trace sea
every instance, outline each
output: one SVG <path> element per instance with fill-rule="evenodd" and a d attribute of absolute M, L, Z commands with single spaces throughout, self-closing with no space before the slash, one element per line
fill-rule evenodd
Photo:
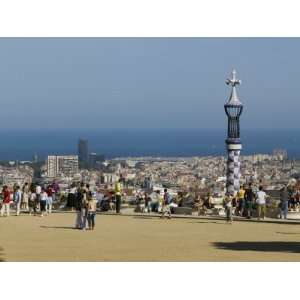
<path fill-rule="evenodd" d="M 78 139 L 83 138 L 87 139 L 89 143 L 89 152 L 95 152 L 100 154 L 104 154 L 106 158 L 146 156 L 161 157 L 186 157 L 216 155 L 226 155 L 225 142 L 226 136 L 226 130 L 166 129 L 51 129 L 44 130 L 40 129 L 20 130 L 14 129 L 7 130 L 2 129 L 0 132 L 1 141 L 0 146 L 0 160 L 32 160 L 35 153 L 40 160 L 44 159 L 49 155 L 58 155 L 77 154 Z M 243 130 L 241 134 L 241 139 L 243 146 L 242 154 L 246 155 L 259 153 L 270 154 L 275 149 L 283 149 L 287 150 L 289 158 L 300 159 L 300 130 Z"/>

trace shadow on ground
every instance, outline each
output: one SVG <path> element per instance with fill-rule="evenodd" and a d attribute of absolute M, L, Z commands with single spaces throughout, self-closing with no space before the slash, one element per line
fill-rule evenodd
<path fill-rule="evenodd" d="M 159 219 L 160 218 L 149 216 L 134 216 L 131 218 L 138 219 L 153 219 L 151 220 L 155 219 Z"/>
<path fill-rule="evenodd" d="M 66 226 L 40 226 L 41 228 L 52 229 L 66 229 L 79 230 L 74 227 L 68 226 L 70 227 Z"/>
<path fill-rule="evenodd" d="M 5 262 L 4 257 L 3 259 L 4 251 L 3 253 L 4 250 L 1 246 L 0 249 L 0 262 Z"/>
<path fill-rule="evenodd" d="M 205 223 L 210 224 L 214 224 L 223 225 L 226 223 L 222 222 L 222 223 L 214 221 L 197 221 L 195 222 L 189 222 L 187 223 L 196 224 L 203 224 Z"/>
<path fill-rule="evenodd" d="M 277 234 L 292 235 L 300 235 L 300 232 L 276 232 Z"/>
<path fill-rule="evenodd" d="M 261 242 L 239 241 L 235 242 L 217 242 L 213 243 L 214 247 L 224 250 L 248 251 L 273 252 L 277 252 L 296 253 L 300 253 L 300 242 L 291 242 L 279 241 Z"/>

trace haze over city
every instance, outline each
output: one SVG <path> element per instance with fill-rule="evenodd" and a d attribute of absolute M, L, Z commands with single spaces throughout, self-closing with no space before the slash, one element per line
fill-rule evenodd
<path fill-rule="evenodd" d="M 300 62 L 298 58 L 300 47 L 300 39 L 277 38 L 108 38 L 0 38 L 0 80 L 1 98 L 0 127 L 4 129 L 27 129 L 38 128 L 42 129 L 95 128 L 121 128 L 222 129 L 226 127 L 223 105 L 228 99 L 230 91 L 224 82 L 233 68 L 237 68 L 237 76 L 242 80 L 242 84 L 238 89 L 238 94 L 246 109 L 242 122 L 243 129 L 267 128 L 292 128 L 299 129 L 298 116 L 300 87 L 299 83 L 300 71 Z"/>

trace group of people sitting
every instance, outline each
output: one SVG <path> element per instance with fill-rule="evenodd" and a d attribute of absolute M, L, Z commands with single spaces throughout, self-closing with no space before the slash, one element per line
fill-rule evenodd
<path fill-rule="evenodd" d="M 136 207 L 135 212 L 156 212 L 156 213 L 160 212 L 162 216 L 168 215 L 168 218 L 171 218 L 171 215 L 173 208 L 179 206 L 165 187 L 163 194 L 160 190 L 152 191 L 154 192 L 150 193 L 145 192 L 144 194 L 140 193 L 137 194 L 136 199 Z"/>

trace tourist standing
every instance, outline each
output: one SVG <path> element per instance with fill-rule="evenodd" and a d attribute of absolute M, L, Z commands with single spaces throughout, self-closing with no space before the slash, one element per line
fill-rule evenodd
<path fill-rule="evenodd" d="M 245 203 L 246 215 L 248 219 L 251 219 L 253 211 L 253 206 L 255 197 L 252 186 L 252 183 L 249 183 L 248 187 L 246 188 L 244 198 L 245 196 Z"/>
<path fill-rule="evenodd" d="M 11 201 L 10 196 L 10 192 L 7 186 L 5 185 L 2 190 L 2 196 L 3 200 L 1 210 L 1 216 L 4 216 L 5 212 L 7 217 L 10 215 L 10 203 Z"/>
<path fill-rule="evenodd" d="M 243 186 L 242 185 L 238 193 L 238 211 L 240 216 L 244 216 L 245 202 L 245 187 Z"/>
<path fill-rule="evenodd" d="M 67 197 L 67 207 L 73 211 L 74 207 L 75 209 L 76 195 L 76 186 L 73 182 L 72 184 Z"/>
<path fill-rule="evenodd" d="M 160 192 L 159 190 L 156 191 L 151 194 L 151 211 L 154 212 L 158 212 L 159 208 Z"/>
<path fill-rule="evenodd" d="M 47 192 L 46 190 L 47 196 L 46 211 L 49 214 L 53 213 L 52 212 L 53 200 L 52 196 L 53 198 L 53 190 L 51 186 L 49 185 L 47 188 Z"/>
<path fill-rule="evenodd" d="M 171 211 L 170 209 L 171 197 L 167 190 L 168 189 L 164 189 L 164 192 L 162 204 L 162 216 L 160 217 L 165 218 L 163 217 L 167 214 L 169 219 L 171 219 Z"/>
<path fill-rule="evenodd" d="M 118 213 L 119 215 L 121 208 L 121 196 L 122 190 L 121 181 L 121 177 L 115 184 L 115 190 L 116 206 L 116 213 Z"/>
<path fill-rule="evenodd" d="M 287 219 L 288 208 L 289 202 L 289 193 L 287 187 L 288 186 L 284 186 L 281 191 L 280 194 L 280 218 L 283 219 L 281 218 Z"/>
<path fill-rule="evenodd" d="M 36 194 L 35 192 L 31 192 L 29 196 L 29 213 L 31 216 L 33 211 L 34 215 L 36 215 L 36 210 L 37 206 L 36 199 Z"/>
<path fill-rule="evenodd" d="M 86 229 L 87 221 L 87 203 L 88 197 L 87 197 L 89 186 L 89 185 L 84 186 L 83 182 L 79 190 L 79 197 L 81 202 L 80 205 L 81 208 L 80 213 L 80 229 L 84 230 Z"/>
<path fill-rule="evenodd" d="M 151 211 L 151 198 L 146 192 L 144 196 L 145 198 L 145 211 L 146 209 L 149 214 Z"/>
<path fill-rule="evenodd" d="M 19 216 L 20 214 L 21 205 L 22 199 L 22 193 L 20 187 L 21 186 L 16 186 L 16 188 L 14 194 L 14 199 L 16 211 L 16 216 Z"/>
<path fill-rule="evenodd" d="M 59 184 L 54 180 L 52 184 L 53 193 L 52 195 L 52 199 L 54 203 L 57 199 L 58 194 L 60 190 Z"/>
<path fill-rule="evenodd" d="M 82 230 L 85 230 L 87 226 L 88 208 L 88 203 L 92 198 L 92 193 L 91 193 L 89 184 L 86 184 L 84 191 L 84 195 L 83 200 L 81 211 L 82 212 L 81 217 L 82 222 L 81 227 Z"/>
<path fill-rule="evenodd" d="M 232 224 L 233 220 L 232 207 L 233 207 L 232 202 L 233 198 L 230 194 L 230 193 L 227 192 L 224 199 L 223 204 L 223 205 L 225 209 L 226 215 L 226 219 L 228 223 Z"/>
<path fill-rule="evenodd" d="M 41 194 L 40 195 L 40 205 L 41 217 L 43 217 L 45 212 L 46 212 L 47 199 L 48 197 L 47 193 L 45 189 L 43 189 Z"/>
<path fill-rule="evenodd" d="M 258 190 L 256 198 L 257 208 L 258 220 L 262 219 L 261 218 L 265 219 L 266 209 L 266 194 L 263 190 L 263 187 L 261 186 L 259 186 L 259 192 Z"/>
<path fill-rule="evenodd" d="M 40 204 L 41 196 L 42 189 L 40 185 L 38 183 L 37 185 L 36 183 L 35 188 L 36 197 L 37 209 Z"/>
<path fill-rule="evenodd" d="M 21 208 L 27 211 L 28 211 L 29 194 L 29 185 L 27 182 L 23 185 L 22 190 L 22 197 Z"/>
<path fill-rule="evenodd" d="M 88 213 L 87 217 L 89 230 L 94 230 L 95 224 L 96 211 L 97 205 L 97 201 L 94 197 L 90 197 L 89 199 L 88 197 L 88 202 L 87 207 Z"/>
<path fill-rule="evenodd" d="M 82 204 L 82 200 L 84 196 L 84 193 L 82 185 L 76 189 L 75 196 L 75 201 L 74 205 L 76 210 L 76 214 L 75 227 L 77 229 L 81 229 L 82 221 L 81 214 Z"/>

